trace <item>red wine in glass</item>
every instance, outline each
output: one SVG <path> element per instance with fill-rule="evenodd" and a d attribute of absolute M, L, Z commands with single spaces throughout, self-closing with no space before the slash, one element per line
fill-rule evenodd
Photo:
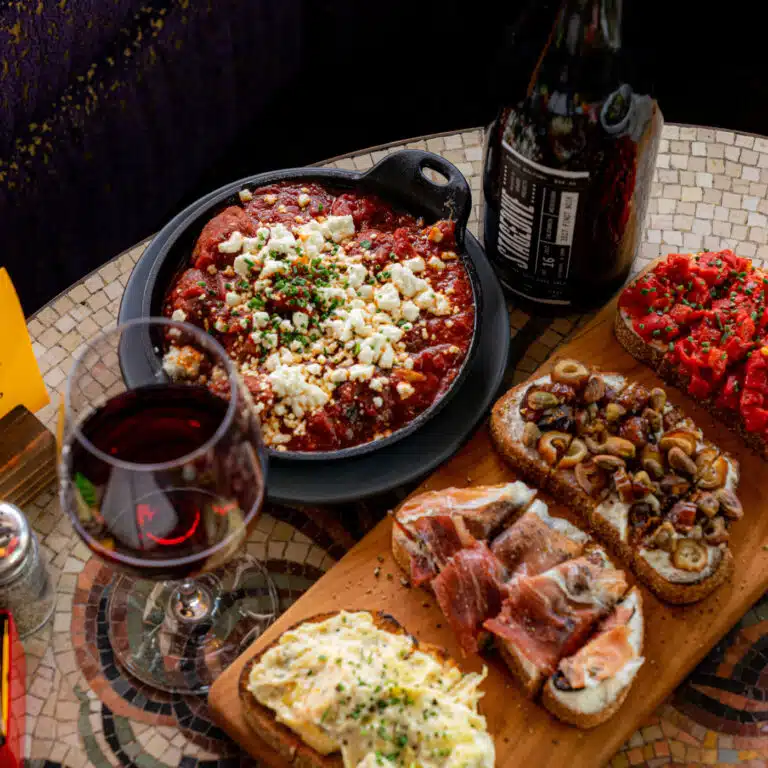
<path fill-rule="evenodd" d="M 223 561 L 221 549 L 228 550 L 233 539 L 241 540 L 245 535 L 246 520 L 253 505 L 261 500 L 263 479 L 248 431 L 250 421 L 232 427 L 207 451 L 225 417 L 229 402 L 201 387 L 179 384 L 163 384 L 124 391 L 93 412 L 80 426 L 81 435 L 99 451 L 89 450 L 79 440 L 72 443 L 69 458 L 73 492 L 77 492 L 77 524 L 86 543 L 96 554 L 120 567 L 138 572 L 145 578 L 181 578 L 196 575 Z M 173 463 L 186 456 L 183 465 Z"/>

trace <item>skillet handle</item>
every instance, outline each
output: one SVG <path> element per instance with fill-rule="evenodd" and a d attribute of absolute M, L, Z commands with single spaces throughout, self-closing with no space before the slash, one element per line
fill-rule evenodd
<path fill-rule="evenodd" d="M 467 180 L 454 165 L 436 154 L 420 150 L 405 149 L 387 156 L 362 176 L 371 185 L 380 189 L 383 195 L 395 199 L 400 198 L 407 202 L 415 203 L 423 208 L 437 219 L 450 218 L 456 221 L 456 239 L 458 243 L 463 243 L 466 226 L 471 209 L 471 192 Z M 424 169 L 431 169 L 443 175 L 448 181 L 444 184 L 436 184 L 425 176 Z"/>

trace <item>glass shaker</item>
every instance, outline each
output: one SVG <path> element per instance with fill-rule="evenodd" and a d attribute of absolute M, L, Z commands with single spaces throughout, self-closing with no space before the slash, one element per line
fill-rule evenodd
<path fill-rule="evenodd" d="M 54 608 L 55 595 L 46 566 L 41 554 L 37 537 L 20 509 L 9 503 L 0 501 L 0 607 L 9 610 L 13 615 L 21 639 L 41 629 L 51 616 Z"/>

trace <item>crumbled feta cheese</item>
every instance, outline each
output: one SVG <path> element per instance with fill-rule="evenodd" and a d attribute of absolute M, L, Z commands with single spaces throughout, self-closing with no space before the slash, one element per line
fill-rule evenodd
<path fill-rule="evenodd" d="M 418 318 L 419 314 L 419 308 L 411 301 L 409 300 L 402 303 L 401 312 L 404 318 L 408 321 L 414 321 Z"/>
<path fill-rule="evenodd" d="M 254 263 L 253 259 L 247 256 L 239 255 L 235 259 L 233 265 L 235 272 L 242 277 L 245 278 L 249 277 L 251 267 Z"/>
<path fill-rule="evenodd" d="M 281 365 L 267 375 L 275 395 L 283 400 L 285 405 L 293 411 L 294 415 L 300 418 L 308 411 L 324 405 L 329 399 L 329 395 L 320 387 L 307 381 L 300 366 Z"/>
<path fill-rule="evenodd" d="M 394 363 L 394 351 L 391 344 L 386 344 L 379 359 L 379 367 L 387 369 L 392 367 Z"/>
<path fill-rule="evenodd" d="M 374 370 L 373 365 L 357 364 L 353 364 L 349 369 L 350 380 L 354 381 L 357 380 L 365 380 L 369 379 L 373 376 Z"/>
<path fill-rule="evenodd" d="M 239 305 L 242 301 L 242 297 L 239 293 L 232 291 L 227 291 L 225 295 L 225 302 L 229 307 L 233 307 Z"/>
<path fill-rule="evenodd" d="M 299 195 L 297 200 L 300 207 L 304 208 L 309 204 L 311 199 L 308 194 L 303 193 Z"/>
<path fill-rule="evenodd" d="M 292 316 L 293 324 L 297 330 L 302 332 L 307 330 L 309 323 L 309 317 L 305 312 L 295 311 Z"/>
<path fill-rule="evenodd" d="M 414 299 L 415 305 L 420 309 L 431 310 L 435 307 L 436 301 L 436 297 L 434 291 L 430 290 L 425 290 L 417 295 Z"/>
<path fill-rule="evenodd" d="M 278 223 L 270 228 L 270 237 L 265 247 L 270 251 L 276 251 L 280 253 L 290 254 L 297 244 L 295 237 L 283 224 Z"/>
<path fill-rule="evenodd" d="M 415 389 L 410 383 L 406 382 L 400 382 L 396 385 L 396 389 L 401 399 L 406 399 L 415 393 Z"/>
<path fill-rule="evenodd" d="M 229 328 L 228 324 L 221 318 L 218 318 L 214 324 L 214 329 L 220 333 L 224 333 L 228 332 Z"/>
<path fill-rule="evenodd" d="M 409 370 L 413 369 L 414 363 L 413 359 L 409 356 L 403 361 L 403 367 Z"/>
<path fill-rule="evenodd" d="M 187 314 L 184 310 L 180 309 L 175 309 L 171 316 L 171 320 L 178 322 L 184 322 L 187 318 Z"/>
<path fill-rule="evenodd" d="M 228 254 L 237 253 L 240 251 L 243 245 L 243 234 L 236 230 L 230 234 L 230 236 L 224 241 L 218 244 L 218 248 L 219 252 Z"/>
<path fill-rule="evenodd" d="M 293 331 L 294 329 L 293 323 L 289 319 L 284 319 L 279 322 L 279 327 L 281 331 L 289 333 Z"/>
<path fill-rule="evenodd" d="M 350 264 L 347 269 L 347 276 L 350 286 L 357 288 L 363 284 L 367 276 L 368 271 L 364 265 L 360 264 Z"/>
<path fill-rule="evenodd" d="M 355 233 L 354 221 L 351 215 L 346 215 L 342 216 L 328 216 L 323 225 L 324 230 L 329 238 L 338 243 L 353 236 Z"/>
<path fill-rule="evenodd" d="M 279 356 L 276 352 L 272 352 L 266 359 L 264 363 L 265 368 L 269 371 L 273 371 L 277 368 L 280 363 Z"/>
<path fill-rule="evenodd" d="M 381 392 L 386 383 L 387 383 L 387 379 L 383 377 L 377 377 L 372 379 L 369 385 L 372 390 L 379 392 Z"/>
<path fill-rule="evenodd" d="M 445 263 L 441 259 L 436 256 L 432 256 L 428 262 L 429 266 L 435 269 L 440 270 L 445 269 Z"/>
<path fill-rule="evenodd" d="M 384 403 L 383 399 L 379 396 L 374 396 L 372 400 L 373 404 L 376 408 L 380 408 L 382 407 Z"/>
<path fill-rule="evenodd" d="M 277 195 L 273 194 L 265 194 L 263 200 L 269 205 L 273 205 L 276 203 L 277 199 Z"/>
<path fill-rule="evenodd" d="M 360 286 L 357 290 L 357 294 L 364 299 L 369 299 L 373 297 L 374 291 L 373 286 L 366 284 Z"/>
<path fill-rule="evenodd" d="M 253 196 L 252 192 L 248 189 L 241 189 L 238 193 L 239 197 L 242 202 L 247 202 L 252 200 Z"/>
<path fill-rule="evenodd" d="M 270 316 L 267 312 L 261 311 L 257 311 L 252 314 L 252 320 L 255 327 L 261 329 L 267 326 L 269 322 Z"/>
<path fill-rule="evenodd" d="M 403 296 L 409 298 L 423 291 L 428 288 L 428 283 L 424 279 L 416 277 L 413 272 L 402 264 L 396 263 L 391 266 L 389 270 L 391 274 L 393 283 Z"/>
<path fill-rule="evenodd" d="M 418 256 L 413 258 L 402 261 L 403 266 L 410 270 L 410 271 L 414 273 L 424 271 L 426 267 L 424 260 L 421 256 Z"/>
<path fill-rule="evenodd" d="M 349 370 L 342 368 L 337 369 L 333 370 L 329 373 L 329 378 L 331 382 L 336 383 L 341 383 L 347 380 L 349 376 Z"/>
<path fill-rule="evenodd" d="M 203 357 L 202 353 L 190 346 L 182 347 L 171 347 L 164 356 L 162 365 L 164 370 L 169 377 L 174 380 L 182 378 L 195 378 L 199 375 L 200 365 Z"/>
<path fill-rule="evenodd" d="M 391 283 L 386 283 L 375 290 L 374 299 L 378 307 L 385 311 L 391 311 L 400 308 L 400 298 L 396 287 Z"/>
<path fill-rule="evenodd" d="M 262 269 L 259 276 L 260 279 L 265 279 L 273 275 L 287 272 L 289 268 L 288 264 L 282 261 L 266 258 Z"/>
<path fill-rule="evenodd" d="M 261 338 L 260 341 L 263 346 L 268 349 L 273 349 L 277 347 L 278 341 L 278 337 L 277 333 L 273 332 L 261 332 L 264 334 Z"/>
<path fill-rule="evenodd" d="M 322 366 L 317 363 L 312 363 L 308 365 L 307 364 L 306 368 L 309 373 L 314 376 L 320 376 L 322 372 Z"/>
<path fill-rule="evenodd" d="M 436 296 L 435 308 L 432 310 L 433 314 L 440 316 L 451 314 L 452 306 L 448 299 L 441 293 L 437 293 Z"/>
<path fill-rule="evenodd" d="M 400 340 L 404 333 L 402 329 L 393 325 L 383 325 L 379 327 L 379 333 L 383 335 L 389 342 L 396 342 Z"/>

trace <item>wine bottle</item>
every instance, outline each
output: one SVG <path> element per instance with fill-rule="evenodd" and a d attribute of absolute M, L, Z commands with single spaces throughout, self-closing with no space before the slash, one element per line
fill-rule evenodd
<path fill-rule="evenodd" d="M 486 138 L 484 177 L 485 212 L 484 233 L 486 250 L 505 289 L 525 305 L 569 311 L 595 306 L 605 301 L 625 281 L 640 243 L 663 118 L 655 99 L 635 92 L 624 76 L 625 65 L 621 42 L 622 0 L 566 0 L 558 4 L 533 2 L 504 52 L 514 93 L 506 95 Z M 520 56 L 520 49 L 531 47 L 526 29 L 544 31 L 539 57 Z M 520 88 L 519 64 L 522 59 L 532 62 L 527 84 Z"/>

